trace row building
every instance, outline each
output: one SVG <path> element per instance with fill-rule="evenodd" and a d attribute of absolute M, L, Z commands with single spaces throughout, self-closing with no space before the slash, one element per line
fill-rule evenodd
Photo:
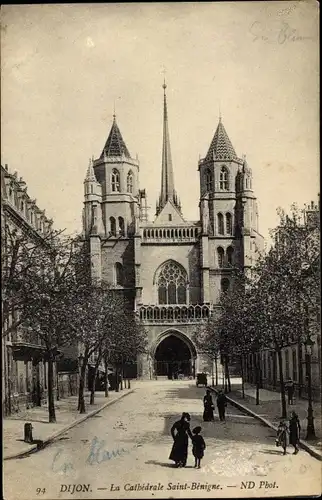
<path fill-rule="evenodd" d="M 16 172 L 11 173 L 6 165 L 1 165 L 1 241 L 2 263 L 2 401 L 3 413 L 9 415 L 31 406 L 40 406 L 47 397 L 47 370 L 44 347 L 37 333 L 25 330 L 19 323 L 19 304 L 7 296 L 6 283 L 10 289 L 10 269 L 15 267 L 11 264 L 14 260 L 15 248 L 19 248 L 19 243 L 15 245 L 15 237 L 28 245 L 29 241 L 37 245 L 44 245 L 47 238 L 52 231 L 53 221 L 46 216 L 45 211 L 39 208 L 35 199 L 29 196 L 26 183 Z M 56 371 L 54 375 L 55 385 L 57 380 Z"/>

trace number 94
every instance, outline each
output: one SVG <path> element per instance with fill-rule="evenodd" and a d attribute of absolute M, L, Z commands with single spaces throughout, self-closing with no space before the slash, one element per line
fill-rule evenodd
<path fill-rule="evenodd" d="M 37 488 L 36 490 L 36 494 L 39 495 L 43 494 L 47 491 L 46 490 L 45 488 Z"/>

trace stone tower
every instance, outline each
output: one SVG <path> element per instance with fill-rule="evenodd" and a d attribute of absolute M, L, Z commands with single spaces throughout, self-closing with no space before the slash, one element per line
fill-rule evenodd
<path fill-rule="evenodd" d="M 85 196 L 84 219 L 84 237 L 89 240 L 92 265 L 92 273 L 96 279 L 105 281 L 122 290 L 132 303 L 134 296 L 135 283 L 134 248 L 134 237 L 140 210 L 139 171 L 139 161 L 132 158 L 122 136 L 114 115 L 111 129 L 103 149 L 99 157 L 91 162 L 84 182 Z"/>
<path fill-rule="evenodd" d="M 201 256 L 203 298 L 204 302 L 218 303 L 221 291 L 227 291 L 232 285 L 232 272 L 235 267 L 243 269 L 251 266 L 254 260 L 256 247 L 262 247 L 262 238 L 258 233 L 258 216 L 257 203 L 252 188 L 252 173 L 245 159 L 238 158 L 220 117 L 218 125 L 205 158 L 199 161 L 200 185 L 200 220 L 202 221 Z"/>

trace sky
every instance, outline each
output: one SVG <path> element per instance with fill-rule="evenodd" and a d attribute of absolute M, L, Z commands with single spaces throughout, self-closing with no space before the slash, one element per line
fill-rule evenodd
<path fill-rule="evenodd" d="M 81 215 L 83 203 L 83 182 L 89 159 L 100 155 L 112 124 L 114 103 L 119 127 L 132 157 L 138 155 L 140 162 L 140 187 L 147 190 L 150 219 L 154 217 L 156 200 L 160 191 L 162 136 L 163 78 L 166 74 L 170 137 L 176 190 L 181 200 L 184 218 L 198 221 L 199 183 L 197 167 L 199 158 L 205 156 L 217 126 L 220 112 L 226 130 L 239 157 L 244 153 L 253 172 L 253 187 L 259 202 L 259 228 L 265 239 L 278 222 L 276 210 L 280 206 L 287 209 L 294 201 L 301 205 L 317 199 L 319 188 L 319 116 L 318 7 L 316 2 L 283 2 L 198 3 L 27 5 L 2 6 L 1 161 L 25 179 L 29 194 L 54 222 L 55 227 L 73 234 L 81 229 Z"/>

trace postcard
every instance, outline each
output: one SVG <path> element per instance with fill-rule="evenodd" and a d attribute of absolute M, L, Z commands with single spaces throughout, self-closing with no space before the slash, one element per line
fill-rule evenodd
<path fill-rule="evenodd" d="M 315 1 L 287 1 L 269 2 L 110 3 L 19 5 L 2 5 L 1 192 L 2 308 L 2 383 L 4 498 L 8 500 L 215 498 L 246 498 L 319 495 L 321 491 L 321 377 L 320 266 L 318 5 Z"/>

